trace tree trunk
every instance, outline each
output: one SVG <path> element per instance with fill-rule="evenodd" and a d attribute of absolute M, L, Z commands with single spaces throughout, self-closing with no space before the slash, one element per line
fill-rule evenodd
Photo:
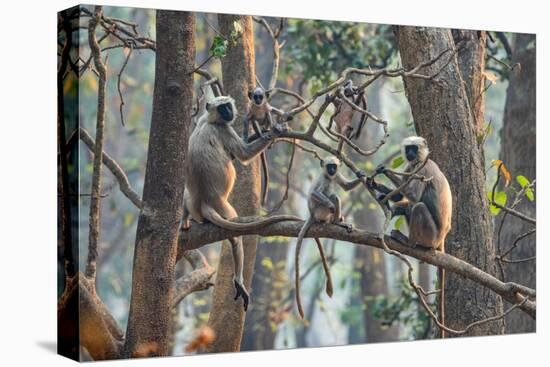
<path fill-rule="evenodd" d="M 243 32 L 236 45 L 229 45 L 226 56 L 222 60 L 223 85 L 226 93 L 234 98 L 238 112 L 235 119 L 235 129 L 239 135 L 243 132 L 241 122 L 248 109 L 248 90 L 254 88 L 255 72 L 254 47 L 252 20 L 251 16 L 219 15 L 218 20 L 220 32 L 224 35 L 229 35 L 234 29 L 233 22 L 240 22 Z M 216 340 L 207 348 L 211 352 L 218 352 L 239 351 L 245 317 L 242 302 L 235 302 L 234 297 L 235 291 L 233 283 L 233 260 L 229 245 L 224 242 L 222 248 L 213 297 L 213 303 L 208 322 L 216 334 Z M 260 181 L 259 160 L 255 159 L 250 165 L 244 166 L 235 160 L 237 179 L 231 196 L 230 201 L 240 216 L 256 215 L 259 211 Z M 250 290 L 252 276 L 256 252 L 257 236 L 243 236 L 244 252 L 244 281 L 246 288 Z M 251 303 L 254 304 L 254 296 L 251 292 Z"/>
<path fill-rule="evenodd" d="M 463 47 L 457 56 L 459 69 L 466 89 L 469 105 L 473 115 L 473 120 L 475 132 L 478 136 L 483 133 L 484 125 L 485 77 L 484 73 L 485 69 L 486 45 L 487 37 L 485 31 L 452 29 L 452 33 L 455 44 Z"/>
<path fill-rule="evenodd" d="M 512 64 L 520 63 L 521 68 L 511 72 L 506 101 L 503 125 L 501 132 L 501 148 L 500 157 L 513 176 L 523 175 L 531 181 L 536 178 L 536 49 L 533 47 L 527 48 L 530 43 L 535 41 L 535 35 L 523 34 L 517 34 L 514 38 Z M 513 281 L 532 288 L 536 288 L 536 261 L 531 261 L 517 263 L 503 264 L 506 281 Z M 534 227 L 513 216 L 507 216 L 500 235 L 500 250 L 504 251 L 509 248 L 518 236 L 530 230 Z M 536 328 L 536 321 L 519 313 L 511 313 L 507 320 L 507 332 L 512 333 L 534 332 Z M 513 259 L 525 259 L 536 255 L 536 238 L 534 234 L 523 239 L 509 257 Z M 536 216 L 536 203 L 525 199 L 515 208 L 520 212 L 532 217 Z M 496 222 L 500 225 L 500 219 Z"/>
<path fill-rule="evenodd" d="M 398 326 L 394 325 L 389 328 L 383 326 L 380 320 L 373 316 L 373 307 L 375 303 L 375 297 L 381 295 L 389 297 L 389 293 L 386 269 L 386 255 L 378 249 L 358 246 L 355 250 L 355 266 L 361 275 L 360 282 L 360 304 L 366 304 L 362 315 L 363 325 L 350 325 L 350 343 L 352 334 L 359 334 L 353 330 L 359 327 L 364 327 L 366 342 L 381 342 L 398 340 Z M 378 233 L 382 225 L 382 219 L 378 210 L 369 208 L 370 197 L 365 201 L 368 195 L 363 189 L 352 192 L 352 196 L 362 195 L 363 206 L 361 210 L 356 210 L 354 214 L 354 221 L 355 227 Z M 379 81 L 373 84 L 368 93 L 368 108 L 376 115 L 381 116 L 380 94 L 384 85 Z M 366 125 L 359 145 L 365 149 L 374 145 L 381 130 L 380 126 L 371 122 Z M 361 156 L 354 152 L 348 152 L 356 161 L 361 161 Z M 361 342 L 355 339 L 356 343 Z"/>
<path fill-rule="evenodd" d="M 485 188 L 485 176 L 482 153 L 478 146 L 473 115 L 469 105 L 467 93 L 456 57 L 432 80 L 404 77 L 405 88 L 414 119 L 416 132 L 427 139 L 431 152 L 430 156 L 440 167 L 449 181 L 453 197 L 453 212 L 452 229 L 446 241 L 445 251 L 474 265 L 492 274 L 496 274 L 495 249 L 492 237 L 493 227 L 488 205 Z M 473 283 L 455 274 L 447 273 L 445 305 L 447 326 L 456 329 L 462 329 L 472 322 L 502 313 L 503 308 L 501 298 L 479 285 Z M 450 30 L 446 29 L 415 27 L 396 27 L 396 33 L 403 66 L 408 69 L 434 58 L 446 49 L 453 49 L 454 43 Z M 504 333 L 504 322 L 500 320 L 484 324 L 471 330 L 467 335 L 479 335 L 500 334 Z M 422 69 L 423 74 L 433 74 L 446 63 L 448 56 L 443 58 L 430 67 Z"/>
<path fill-rule="evenodd" d="M 182 207 L 184 180 L 184 163 L 191 119 L 193 88 L 193 71 L 195 60 L 195 19 L 192 13 L 158 10 L 156 22 L 157 42 L 153 109 L 143 195 L 143 205 L 138 221 L 133 267 L 132 292 L 124 352 L 126 357 L 142 357 L 154 355 L 168 355 L 169 349 L 171 307 L 174 291 L 174 271 L 177 249 L 178 228 L 182 213 Z"/>

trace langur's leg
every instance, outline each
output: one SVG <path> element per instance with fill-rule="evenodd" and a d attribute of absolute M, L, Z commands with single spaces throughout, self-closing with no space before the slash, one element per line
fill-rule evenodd
<path fill-rule="evenodd" d="M 258 123 L 254 118 L 252 121 L 252 123 L 253 129 L 259 138 L 265 139 L 265 135 L 261 130 Z"/>
<path fill-rule="evenodd" d="M 404 200 L 397 202 L 391 207 L 392 217 L 403 215 L 406 219 L 408 224 L 410 217 L 410 212 L 411 214 L 410 206 L 408 200 Z"/>
<path fill-rule="evenodd" d="M 249 295 L 244 285 L 244 275 L 243 277 L 244 259 L 242 237 L 237 237 L 228 239 L 231 245 L 233 261 L 234 261 L 234 276 L 233 278 L 236 291 L 235 300 L 241 297 L 243 298 L 244 308 L 246 312 L 249 301 Z M 223 216 L 226 219 L 232 219 L 238 216 L 236 211 L 229 202 L 225 201 L 219 205 L 218 204 L 216 210 L 220 209 L 219 214 Z"/>
<path fill-rule="evenodd" d="M 244 278 L 243 274 L 244 260 L 243 262 L 244 257 L 242 241 L 242 237 L 234 237 L 228 239 L 231 244 L 232 253 L 234 264 L 234 284 L 236 291 L 234 301 L 241 297 L 243 298 L 243 302 L 244 310 L 247 311 L 249 300 L 249 295 L 244 285 Z"/>
<path fill-rule="evenodd" d="M 437 227 L 425 203 L 419 202 L 412 207 L 409 225 L 409 244 L 415 246 L 417 245 L 422 247 L 435 249 L 438 245 L 437 243 L 438 231 Z"/>
<path fill-rule="evenodd" d="M 344 223 L 344 219 L 341 212 L 341 202 L 338 196 L 334 194 L 332 194 L 329 198 L 332 202 L 334 205 L 335 209 L 333 222 L 332 223 L 342 227 L 346 229 L 349 232 L 351 232 L 353 228 L 352 224 L 346 223 Z"/>

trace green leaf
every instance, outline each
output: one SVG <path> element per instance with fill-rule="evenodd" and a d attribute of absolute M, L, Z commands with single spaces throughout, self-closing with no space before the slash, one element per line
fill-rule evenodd
<path fill-rule="evenodd" d="M 218 35 L 216 35 L 213 40 L 212 45 L 210 49 L 211 54 L 215 57 L 218 58 L 222 58 L 226 56 L 227 46 L 228 41 L 223 38 L 222 36 Z"/>
<path fill-rule="evenodd" d="M 397 230 L 399 230 L 404 221 L 404 218 L 405 217 L 401 216 L 395 221 L 394 228 Z"/>
<path fill-rule="evenodd" d="M 502 191 L 498 191 L 500 192 L 495 192 L 494 198 L 494 202 L 502 206 L 505 206 L 507 201 L 507 197 L 506 192 Z M 494 216 L 498 215 L 500 213 L 501 209 L 491 204 L 490 207 L 491 214 Z M 488 198 L 490 203 L 492 203 L 493 198 L 492 196 L 492 192 L 488 192 Z"/>
<path fill-rule="evenodd" d="M 391 165 L 392 169 L 395 169 L 401 166 L 404 162 L 404 158 L 401 156 L 399 156 L 392 160 Z"/>
<path fill-rule="evenodd" d="M 531 183 L 529 181 L 525 176 L 521 175 L 520 175 L 516 177 L 517 182 L 519 183 L 522 188 L 524 188 Z"/>
<path fill-rule="evenodd" d="M 527 198 L 531 201 L 534 201 L 534 192 L 531 188 L 527 188 L 529 189 L 526 189 L 525 194 Z"/>

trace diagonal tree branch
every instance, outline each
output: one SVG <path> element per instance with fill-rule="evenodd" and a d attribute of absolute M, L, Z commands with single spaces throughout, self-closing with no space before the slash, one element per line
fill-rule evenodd
<path fill-rule="evenodd" d="M 102 156 L 103 164 L 108 168 L 118 181 L 121 192 L 139 209 L 142 207 L 142 201 L 139 195 L 131 186 L 127 176 L 123 169 L 121 167 L 110 155 L 103 151 Z M 79 130 L 80 139 L 85 143 L 92 153 L 94 152 L 95 142 L 86 129 L 80 127 Z"/>
<path fill-rule="evenodd" d="M 536 298 L 536 291 L 527 287 L 514 283 L 509 282 L 505 283 L 491 275 L 468 263 L 450 255 L 439 252 L 409 247 L 388 236 L 384 236 L 384 240 L 388 248 L 401 254 L 409 256 L 432 265 L 442 267 L 449 271 L 459 274 L 493 291 L 512 304 L 518 304 L 518 308 L 536 319 L 536 303 L 530 300 L 524 302 L 525 297 Z M 178 257 L 184 251 L 200 248 L 204 245 L 236 236 L 247 235 L 298 237 L 297 236 L 304 222 L 279 222 L 254 230 L 243 232 L 232 231 L 223 229 L 212 224 L 195 224 L 185 231 L 180 231 Z M 363 230 L 355 230 L 348 232 L 339 226 L 328 224 L 314 224 L 308 232 L 306 237 L 329 238 L 384 249 L 383 243 L 377 235 Z M 258 217 L 243 217 L 238 221 L 245 222 L 257 221 Z"/>

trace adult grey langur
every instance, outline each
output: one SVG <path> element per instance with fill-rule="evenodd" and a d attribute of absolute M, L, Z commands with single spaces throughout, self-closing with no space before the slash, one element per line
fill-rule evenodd
<path fill-rule="evenodd" d="M 405 173 L 412 173 L 423 164 L 425 165 L 416 173 L 425 179 L 412 179 L 401 192 L 388 199 L 396 203 L 390 207 L 393 216 L 405 215 L 409 230 L 409 240 L 399 231 L 393 231 L 391 236 L 412 246 L 419 246 L 425 248 L 437 250 L 444 252 L 445 239 L 451 228 L 452 210 L 452 197 L 449 184 L 445 176 L 436 163 L 428 158 L 429 150 L 426 140 L 422 137 L 412 136 L 402 140 L 402 152 L 408 163 L 405 169 Z M 444 325 L 444 296 L 445 270 L 439 266 L 438 271 L 440 294 L 440 308 L 439 312 L 440 322 Z M 403 184 L 404 180 L 388 170 L 383 166 L 378 166 L 375 174 L 385 174 L 397 188 Z M 383 198 L 393 190 L 376 182 L 372 177 L 366 181 L 370 187 L 379 192 L 379 199 Z M 445 337 L 445 331 L 441 329 L 441 337 Z"/>
<path fill-rule="evenodd" d="M 263 137 L 249 144 L 245 144 L 235 131 L 232 126 L 236 112 L 233 98 L 226 96 L 219 96 L 206 104 L 206 110 L 199 120 L 189 139 L 186 166 L 186 188 L 184 198 L 184 205 L 183 228 L 188 229 L 190 216 L 197 222 L 210 222 L 225 229 L 236 231 L 249 231 L 276 222 L 288 220 L 301 220 L 295 216 L 283 215 L 267 217 L 255 222 L 247 223 L 238 223 L 231 220 L 239 216 L 228 200 L 233 188 L 236 177 L 236 172 L 232 160 L 235 158 L 245 165 L 249 163 L 261 153 L 274 139 L 271 132 L 266 133 Z M 234 285 L 236 289 L 235 301 L 242 296 L 245 312 L 248 306 L 249 296 L 243 282 L 243 250 L 241 237 L 228 238 L 231 245 L 234 264 Z"/>
<path fill-rule="evenodd" d="M 343 227 L 350 232 L 353 226 L 344 222 L 341 211 L 341 202 L 339 198 L 335 193 L 335 185 L 337 184 L 346 191 L 354 189 L 361 183 L 362 179 L 366 174 L 362 171 L 356 172 L 357 178 L 349 181 L 344 178 L 338 171 L 340 161 L 335 157 L 330 157 L 321 161 L 321 165 L 323 172 L 315 181 L 309 191 L 308 200 L 309 217 L 305 222 L 299 233 L 296 246 L 295 259 L 295 294 L 298 310 L 301 317 L 304 318 L 304 311 L 301 303 L 300 290 L 300 251 L 303 240 L 312 224 L 316 222 L 321 223 L 332 223 Z M 329 268 L 324 253 L 322 245 L 317 237 L 315 240 L 318 247 L 325 272 L 327 278 L 326 289 L 327 294 L 331 297 L 333 292 L 332 281 Z"/>

